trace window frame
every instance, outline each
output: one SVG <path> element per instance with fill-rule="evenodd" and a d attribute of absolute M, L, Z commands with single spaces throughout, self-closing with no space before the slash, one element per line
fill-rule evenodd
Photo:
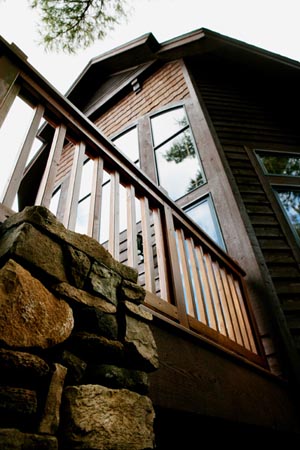
<path fill-rule="evenodd" d="M 286 211 L 279 197 L 278 192 L 283 191 L 295 190 L 300 192 L 300 176 L 293 175 L 275 174 L 270 174 L 266 169 L 258 154 L 260 152 L 268 153 L 272 156 L 285 156 L 283 157 L 295 156 L 300 158 L 300 151 L 290 151 L 292 150 L 283 151 L 279 149 L 261 148 L 255 148 L 254 151 L 255 158 L 262 173 L 265 179 L 268 183 L 276 205 L 277 205 L 286 224 L 298 246 L 300 246 L 300 237 L 297 232 Z"/>
<path fill-rule="evenodd" d="M 200 225 L 195 222 L 193 218 L 189 216 L 188 211 L 207 201 L 211 216 L 212 221 L 219 241 L 215 241 L 201 226 L 201 228 L 220 248 L 226 252 L 227 250 L 225 242 L 220 224 L 217 214 L 212 195 L 209 191 L 207 194 L 205 194 L 192 202 L 186 205 L 182 208 L 185 213 L 190 217 L 190 219 L 194 221 L 196 225 L 200 228 Z"/>
<path fill-rule="evenodd" d="M 226 243 L 216 207 L 214 202 L 209 180 L 206 175 L 204 164 L 202 159 L 189 115 L 189 111 L 185 101 L 181 100 L 162 106 L 161 106 L 128 124 L 128 125 L 110 136 L 111 141 L 136 127 L 137 129 L 139 152 L 139 169 L 145 174 L 158 186 L 164 191 L 164 187 L 158 184 L 158 175 L 154 144 L 152 135 L 151 118 L 159 115 L 171 110 L 179 108 L 183 108 L 188 122 L 187 126 L 182 128 L 189 130 L 203 176 L 204 182 L 199 186 L 178 198 L 175 202 L 183 211 L 187 208 L 191 207 L 202 201 L 205 197 L 209 197 L 210 204 L 210 208 L 213 212 L 212 216 L 213 220 L 216 225 L 217 232 L 223 245 L 221 245 L 211 238 L 223 251 L 227 252 L 227 248 Z M 158 147 L 164 144 L 160 143 Z"/>
<path fill-rule="evenodd" d="M 163 189 L 165 187 L 159 183 L 159 173 L 156 154 L 156 151 L 167 143 L 171 141 L 187 130 L 189 131 L 199 164 L 200 169 L 203 176 L 203 183 L 190 191 L 190 192 L 185 193 L 176 199 L 175 202 L 178 203 L 187 198 L 194 195 L 192 194 L 197 191 L 207 184 L 208 182 L 203 164 L 201 157 L 193 131 L 190 121 L 187 109 L 183 101 L 167 105 L 159 109 L 148 114 L 148 118 L 149 130 L 151 138 L 151 144 L 154 162 L 154 168 L 156 180 L 157 185 Z M 172 134 L 169 138 L 165 139 L 157 145 L 155 147 L 154 139 L 151 122 L 152 119 L 173 110 L 180 109 L 178 108 L 183 108 L 187 121 L 187 125 L 177 132 Z M 199 195 L 195 196 L 198 200 Z M 141 167 L 142 171 L 144 169 Z"/>

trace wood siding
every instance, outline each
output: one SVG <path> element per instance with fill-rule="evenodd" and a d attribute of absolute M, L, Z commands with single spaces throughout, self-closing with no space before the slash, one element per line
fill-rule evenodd
<path fill-rule="evenodd" d="M 190 65 L 197 85 L 221 144 L 235 180 L 271 277 L 281 303 L 290 330 L 300 350 L 300 302 L 299 298 L 300 290 L 299 249 L 295 240 L 289 236 L 288 226 L 276 203 L 273 193 L 252 156 L 254 148 L 300 152 L 300 132 L 289 104 L 293 90 L 281 85 L 281 91 L 278 90 L 279 85 L 269 79 L 258 78 L 258 74 L 253 72 L 250 76 L 247 72 L 237 68 L 228 74 L 225 66 L 208 63 L 205 69 L 190 61 Z"/>
<path fill-rule="evenodd" d="M 137 94 L 133 92 L 130 93 L 116 104 L 97 120 L 95 122 L 101 131 L 107 136 L 113 135 L 144 115 L 156 110 L 158 107 L 162 107 L 176 101 L 182 100 L 187 97 L 189 93 L 179 62 L 173 62 L 165 65 L 161 68 L 151 77 L 144 81 L 141 91 Z"/>

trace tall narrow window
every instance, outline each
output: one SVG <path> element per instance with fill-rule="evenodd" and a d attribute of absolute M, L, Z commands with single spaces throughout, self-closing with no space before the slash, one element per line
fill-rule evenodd
<path fill-rule="evenodd" d="M 276 197 L 284 212 L 285 216 L 299 243 L 300 243 L 300 154 L 266 150 L 256 150 L 255 152 L 262 168 L 272 187 Z"/>
<path fill-rule="evenodd" d="M 276 190 L 277 197 L 285 212 L 287 219 L 292 227 L 292 228 L 296 234 L 297 238 L 300 239 L 300 189 L 297 190 L 296 188 L 282 189 L 280 188 Z"/>
<path fill-rule="evenodd" d="M 225 250 L 225 246 L 217 217 L 213 203 L 210 194 L 195 204 L 191 206 L 186 208 L 185 211 L 197 225 L 205 231 L 219 246 Z"/>
<path fill-rule="evenodd" d="M 176 200 L 200 186 L 205 182 L 204 173 L 200 163 L 198 152 L 196 148 L 185 111 L 184 107 L 178 107 L 159 114 L 151 118 L 151 128 L 157 168 L 158 182 L 168 193 L 173 200 Z"/>

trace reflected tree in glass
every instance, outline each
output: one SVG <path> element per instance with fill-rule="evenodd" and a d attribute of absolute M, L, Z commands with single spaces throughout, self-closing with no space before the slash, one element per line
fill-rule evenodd
<path fill-rule="evenodd" d="M 287 191 L 279 191 L 278 194 L 281 203 L 290 221 L 298 235 L 300 238 L 300 191 L 292 190 Z"/>
<path fill-rule="evenodd" d="M 277 175 L 300 176 L 300 156 L 283 155 L 279 155 L 269 154 L 266 152 L 257 152 L 260 160 L 268 174 Z"/>
<path fill-rule="evenodd" d="M 153 141 L 156 146 L 155 151 L 158 172 L 159 184 L 165 188 L 170 196 L 175 200 L 198 187 L 204 182 L 204 176 L 193 140 L 187 118 L 183 106 L 166 112 L 154 117 L 152 120 Z"/>

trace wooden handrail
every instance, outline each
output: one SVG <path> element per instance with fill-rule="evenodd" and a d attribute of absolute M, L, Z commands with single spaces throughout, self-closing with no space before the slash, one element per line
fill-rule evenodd
<path fill-rule="evenodd" d="M 14 171 L 3 199 L 3 204 L 11 209 L 23 176 L 29 176 L 41 155 L 37 155 L 35 161 L 26 167 L 28 156 L 34 139 L 38 134 L 45 136 L 48 127 L 55 128 L 53 139 L 48 144 L 49 154 L 47 163 L 37 191 L 36 203 L 49 207 L 52 194 L 56 188 L 56 173 L 62 151 L 66 141 L 75 147 L 67 194 L 65 198 L 63 224 L 69 228 L 75 230 L 82 170 L 86 156 L 92 159 L 94 166 L 92 186 L 90 194 L 90 211 L 86 233 L 99 240 L 102 214 L 109 214 L 110 224 L 107 248 L 116 259 L 138 269 L 140 282 L 151 293 L 149 305 L 188 328 L 195 329 L 200 321 L 199 329 L 211 329 L 212 340 L 218 333 L 222 335 L 222 342 L 230 347 L 230 341 L 237 348 L 264 360 L 255 323 L 251 312 L 245 285 L 242 278 L 245 274 L 238 264 L 203 231 L 151 180 L 107 139 L 102 135 L 95 125 L 64 97 L 60 94 L 12 47 L 0 39 L 0 57 L 10 61 L 6 66 L 16 74 L 0 94 L 0 117 L 4 117 L 12 100 L 12 92 L 19 95 L 33 107 L 36 111 L 23 145 Z M 110 211 L 102 211 L 102 190 L 104 169 L 110 176 Z M 127 215 L 127 228 L 124 232 L 120 231 L 119 218 L 121 211 L 119 198 L 121 186 L 125 187 L 126 202 L 123 208 Z M 143 258 L 138 258 L 137 233 L 143 237 Z M 141 205 L 141 219 L 137 220 L 136 201 Z M 38 126 L 42 117 L 47 121 L 40 129 Z M 120 256 L 122 244 L 124 256 Z"/>

